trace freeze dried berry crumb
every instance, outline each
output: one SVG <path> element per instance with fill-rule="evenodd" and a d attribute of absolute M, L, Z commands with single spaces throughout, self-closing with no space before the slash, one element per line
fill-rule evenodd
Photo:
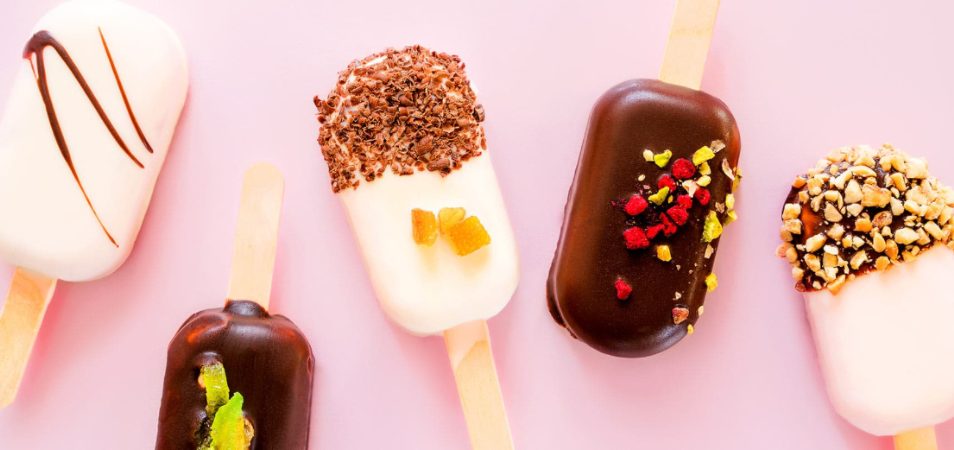
<path fill-rule="evenodd" d="M 656 224 L 649 226 L 646 230 L 646 234 L 649 239 L 655 239 L 658 235 L 664 231 L 665 225 L 661 224 Z"/>
<path fill-rule="evenodd" d="M 681 195 L 677 197 L 677 204 L 682 207 L 688 210 L 693 207 L 693 201 L 691 196 L 687 195 Z"/>
<path fill-rule="evenodd" d="M 668 188 L 670 192 L 675 191 L 677 187 L 676 183 L 670 175 L 664 174 L 658 179 L 657 186 L 660 190 L 664 187 Z"/>
<path fill-rule="evenodd" d="M 681 206 L 673 206 L 667 210 L 667 215 L 671 218 L 673 222 L 680 226 L 684 225 L 687 221 L 689 217 L 687 210 Z"/>
<path fill-rule="evenodd" d="M 614 286 L 616 291 L 616 295 L 617 299 L 622 300 L 628 299 L 632 292 L 632 287 L 627 281 L 620 277 L 614 282 Z"/>
<path fill-rule="evenodd" d="M 676 160 L 673 164 L 672 171 L 673 176 L 678 179 L 684 180 L 693 177 L 696 173 L 696 167 L 689 159 L 681 158 Z"/>
<path fill-rule="evenodd" d="M 650 243 L 643 229 L 639 227 L 630 227 L 623 232 L 624 242 L 627 249 L 634 250 L 648 247 Z"/>
<path fill-rule="evenodd" d="M 683 322 L 687 319 L 689 315 L 689 309 L 683 306 L 676 306 L 672 310 L 673 323 L 677 325 Z"/>
<path fill-rule="evenodd" d="M 701 205 L 706 206 L 708 205 L 711 199 L 711 194 L 709 190 L 704 188 L 700 188 L 695 191 L 694 197 Z"/>
<path fill-rule="evenodd" d="M 624 208 L 625 212 L 631 216 L 636 216 L 640 214 L 645 211 L 648 206 L 648 202 L 642 196 L 638 194 L 633 194 L 627 202 Z"/>

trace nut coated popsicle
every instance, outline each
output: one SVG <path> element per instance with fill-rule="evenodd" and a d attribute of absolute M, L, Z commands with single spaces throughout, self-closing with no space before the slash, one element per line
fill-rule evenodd
<path fill-rule="evenodd" d="M 679 1 L 661 80 L 634 80 L 618 84 L 601 97 L 593 108 L 566 208 L 563 226 L 547 285 L 548 305 L 555 320 L 578 339 L 604 353 L 624 357 L 642 357 L 662 352 L 692 332 L 702 312 L 705 295 L 718 285 L 713 267 L 723 227 L 736 219 L 734 190 L 740 179 L 737 167 L 740 150 L 739 132 L 735 120 L 723 101 L 698 90 L 718 1 Z"/>
<path fill-rule="evenodd" d="M 517 247 L 487 148 L 483 128 L 484 112 L 464 72 L 464 65 L 458 57 L 415 46 L 375 54 L 354 62 L 340 74 L 337 85 L 326 99 L 315 99 L 320 127 L 319 142 L 328 167 L 333 189 L 344 205 L 379 301 L 389 318 L 412 333 L 422 335 L 444 333 L 475 448 L 501 450 L 512 446 L 495 371 L 485 321 L 495 315 L 508 303 L 518 282 Z"/>
<path fill-rule="evenodd" d="M 4 218 L 0 225 L 0 258 L 18 267 L 0 323 L 0 360 L 13 362 L 0 365 L 0 407 L 12 400 L 56 280 L 85 281 L 107 276 L 125 261 L 135 242 L 186 97 L 188 77 L 185 54 L 175 33 L 157 17 L 114 0 L 89 1 L 65 2 L 42 17 L 25 43 L 21 64 L 0 125 L 0 209 Z"/>
<path fill-rule="evenodd" d="M 308 442 L 314 363 L 311 347 L 301 331 L 285 316 L 269 314 L 268 309 L 283 188 L 282 175 L 272 166 L 260 163 L 246 173 L 239 216 L 229 293 L 224 307 L 201 311 L 188 318 L 170 342 L 156 445 L 156 449 L 266 449 L 287 450 L 307 448 Z"/>
<path fill-rule="evenodd" d="M 954 365 L 941 355 L 954 355 L 954 331 L 948 322 L 954 314 L 954 294 L 948 287 L 954 268 L 954 191 L 929 174 L 926 162 L 886 145 L 880 147 L 858 146 L 837 149 L 795 181 L 782 211 L 781 244 L 777 253 L 791 263 L 796 290 L 802 291 L 829 397 L 839 415 L 871 435 L 898 435 L 899 446 L 915 437 L 933 444 L 933 426 L 954 416 Z"/>

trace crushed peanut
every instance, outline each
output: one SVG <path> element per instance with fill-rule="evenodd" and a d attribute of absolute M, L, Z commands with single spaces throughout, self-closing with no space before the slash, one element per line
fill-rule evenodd
<path fill-rule="evenodd" d="M 876 149 L 866 146 L 845 147 L 835 150 L 806 174 L 797 177 L 781 214 L 782 222 L 781 237 L 784 242 L 777 252 L 792 264 L 792 275 L 799 291 L 827 289 L 836 293 L 849 281 L 866 272 L 887 270 L 891 265 L 914 259 L 925 250 L 935 245 L 945 245 L 954 248 L 954 189 L 943 185 L 928 174 L 926 161 L 910 157 L 888 144 Z"/>

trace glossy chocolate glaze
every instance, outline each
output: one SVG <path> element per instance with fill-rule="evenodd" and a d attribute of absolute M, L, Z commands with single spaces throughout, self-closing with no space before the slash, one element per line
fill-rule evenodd
<path fill-rule="evenodd" d="M 196 449 L 198 444 L 197 435 L 206 416 L 206 392 L 197 383 L 200 367 L 215 361 L 223 362 L 231 392 L 240 392 L 244 397 L 244 410 L 254 429 L 255 435 L 250 448 L 264 450 L 298 450 L 307 448 L 314 365 L 314 359 L 310 345 L 299 329 L 288 319 L 280 315 L 270 315 L 256 303 L 248 301 L 231 301 L 222 309 L 212 309 L 199 312 L 190 317 L 180 328 L 170 343 L 160 413 L 156 448 L 164 450 Z"/>
<path fill-rule="evenodd" d="M 644 357 L 663 351 L 687 335 L 687 324 L 695 324 L 706 293 L 705 277 L 711 272 L 715 255 L 705 258 L 706 245 L 701 239 L 704 219 L 715 203 L 723 201 L 732 188 L 732 180 L 721 171 L 723 159 L 736 168 L 740 149 L 739 133 L 733 117 L 723 102 L 702 92 L 653 80 L 631 80 L 613 87 L 597 101 L 592 113 L 566 207 L 563 228 L 550 273 L 547 288 L 548 303 L 553 317 L 575 337 L 604 353 L 625 357 Z M 643 159 L 644 148 L 659 153 L 669 148 L 673 153 L 672 159 L 691 158 L 696 149 L 720 139 L 727 146 L 709 162 L 712 169 L 711 206 L 691 208 L 687 223 L 675 235 L 658 241 L 670 245 L 673 259 L 670 263 L 658 260 L 652 247 L 631 252 L 623 245 L 622 232 L 634 223 L 615 204 L 649 184 L 655 190 L 657 178 L 671 170 L 671 166 L 661 169 Z M 617 300 L 613 284 L 620 275 L 632 284 L 633 291 L 628 300 Z M 672 309 L 678 305 L 689 309 L 688 320 L 674 325 Z M 640 175 L 647 176 L 644 182 L 637 181 Z"/>
<path fill-rule="evenodd" d="M 47 31 L 39 31 L 33 35 L 24 48 L 23 57 L 30 60 L 53 134 L 59 150 L 93 215 L 112 244 L 118 247 L 117 243 L 102 220 L 87 193 L 73 162 L 71 153 L 60 123 L 50 89 L 46 69 L 44 49 L 52 48 L 64 63 L 98 115 L 101 121 L 126 156 L 138 167 L 143 168 L 143 164 L 132 153 L 118 132 L 67 49 Z M 132 109 L 102 29 L 98 29 L 103 48 L 118 88 L 125 105 L 128 116 L 141 142 L 150 154 L 154 151 L 145 136 Z M 36 61 L 34 66 L 33 57 Z"/>

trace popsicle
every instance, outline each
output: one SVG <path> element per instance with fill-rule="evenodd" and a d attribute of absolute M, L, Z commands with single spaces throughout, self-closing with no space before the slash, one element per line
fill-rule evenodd
<path fill-rule="evenodd" d="M 92 0 L 68 2 L 50 11 L 36 24 L 33 35 L 27 39 L 21 62 L 0 126 L 0 258 L 17 267 L 0 321 L 0 396 L 0 408 L 14 399 L 38 329 L 57 280 L 84 281 L 105 277 L 120 266 L 132 250 L 186 98 L 188 77 L 185 54 L 175 33 L 157 17 L 122 3 Z"/>
<path fill-rule="evenodd" d="M 311 347 L 299 328 L 284 316 L 272 314 L 268 311 L 284 184 L 281 174 L 270 164 L 258 164 L 247 171 L 243 187 L 229 290 L 224 308 L 200 311 L 187 319 L 170 342 L 158 428 L 156 449 L 255 449 L 298 450 L 307 448 L 308 442 L 314 363 Z"/>
<path fill-rule="evenodd" d="M 591 115 L 566 207 L 563 225 L 547 284 L 548 305 L 555 320 L 579 340 L 604 353 L 621 357 L 644 357 L 664 351 L 691 333 L 703 310 L 704 297 L 718 285 L 713 268 L 723 227 L 736 219 L 734 190 L 740 179 L 737 166 L 740 152 L 739 132 L 733 116 L 721 100 L 698 90 L 718 5 L 714 0 L 679 0 L 659 82 L 645 79 L 626 81 L 612 88 L 597 101 Z"/>
<path fill-rule="evenodd" d="M 954 365 L 941 355 L 954 355 L 954 331 L 948 322 L 954 313 L 954 293 L 946 287 L 954 270 L 954 191 L 929 174 L 926 162 L 886 145 L 876 148 L 865 146 L 843 147 L 832 152 L 813 169 L 796 178 L 782 211 L 781 245 L 777 252 L 791 263 L 795 287 L 803 295 L 829 397 L 837 412 L 856 427 L 874 435 L 896 435 L 898 449 L 934 448 L 933 426 L 954 416 Z"/>
<path fill-rule="evenodd" d="M 518 281 L 518 261 L 515 241 L 487 147 L 483 128 L 484 112 L 464 72 L 464 63 L 456 57 L 417 46 L 375 54 L 352 63 L 340 74 L 336 87 L 325 100 L 315 99 L 320 124 L 319 142 L 331 176 L 332 188 L 345 207 L 380 304 L 389 318 L 415 335 L 444 334 L 474 449 L 505 450 L 512 446 L 485 321 L 500 312 L 512 296 Z"/>

